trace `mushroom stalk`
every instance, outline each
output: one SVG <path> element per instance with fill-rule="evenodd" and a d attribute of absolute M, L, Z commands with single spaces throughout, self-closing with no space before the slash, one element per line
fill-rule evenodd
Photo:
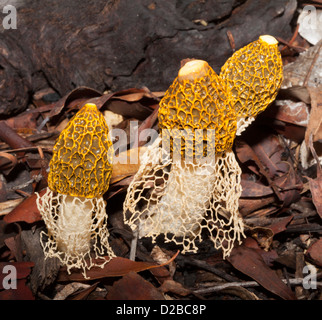
<path fill-rule="evenodd" d="M 56 194 L 47 188 L 45 194 L 37 199 L 38 208 L 46 225 L 48 233 L 42 232 L 41 243 L 45 252 L 45 257 L 55 257 L 59 258 L 63 265 L 67 266 L 69 272 L 72 267 L 80 268 L 84 270 L 89 269 L 95 265 L 92 261 L 91 253 L 92 248 L 96 258 L 99 258 L 107 248 L 106 254 L 113 256 L 113 252 L 110 248 L 108 242 L 107 219 L 105 207 L 105 203 L 102 197 L 91 199 L 60 194 Z M 103 257 L 101 262 L 104 263 Z"/>
<path fill-rule="evenodd" d="M 216 249 L 223 249 L 223 257 L 229 255 L 235 241 L 240 242 L 244 235 L 244 227 L 242 219 L 239 215 L 238 208 L 239 200 L 242 190 L 240 182 L 241 171 L 232 150 L 217 155 L 210 161 L 196 161 L 188 163 L 184 161 L 173 162 L 171 155 L 163 149 L 159 137 L 148 149 L 144 155 L 140 169 L 130 185 L 130 189 L 125 200 L 125 209 L 132 213 L 125 221 L 135 230 L 139 229 L 139 237 L 151 237 L 154 242 L 160 233 L 165 235 L 165 242 L 173 242 L 183 247 L 182 252 L 198 252 L 198 247 L 196 241 L 202 242 L 202 232 L 206 230 Z M 164 176 L 159 176 L 161 171 Z"/>
<path fill-rule="evenodd" d="M 83 254 L 90 250 L 90 233 L 86 232 L 91 229 L 92 216 L 93 208 L 92 210 L 93 203 L 86 201 L 86 198 L 63 195 L 63 200 L 57 216 L 57 227 L 60 231 L 57 237 L 57 249 L 70 254 L 77 252 Z M 69 231 L 73 229 L 73 233 Z M 79 223 L 80 220 L 83 223 Z"/>

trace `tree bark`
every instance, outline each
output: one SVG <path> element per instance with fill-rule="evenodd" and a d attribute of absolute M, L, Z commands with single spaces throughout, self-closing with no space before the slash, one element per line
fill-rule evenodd
<path fill-rule="evenodd" d="M 165 90 L 171 83 L 178 71 L 181 59 L 190 58 L 206 59 L 217 72 L 225 61 L 233 52 L 226 32 L 231 31 L 237 49 L 256 39 L 262 34 L 269 34 L 287 39 L 291 36 L 290 22 L 296 9 L 296 0 L 279 0 L 275 1 L 259 0 L 240 1 L 236 0 L 176 0 L 169 0 L 47 0 L 39 1 L 29 0 L 12 1 L 17 10 L 17 29 L 4 29 L 0 24 L 0 114 L 5 117 L 25 110 L 32 93 L 43 88 L 51 87 L 62 95 L 79 86 L 86 86 L 102 91 L 106 89 L 115 90 L 146 86 L 151 90 Z"/>

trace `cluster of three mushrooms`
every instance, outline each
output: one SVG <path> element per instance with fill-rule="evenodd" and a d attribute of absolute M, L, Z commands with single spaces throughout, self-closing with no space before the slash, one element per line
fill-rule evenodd
<path fill-rule="evenodd" d="M 159 124 L 161 134 L 143 155 L 140 168 L 129 186 L 124 205 L 124 221 L 142 237 L 152 237 L 153 242 L 160 234 L 164 234 L 166 242 L 173 241 L 184 248 L 182 252 L 196 252 L 198 248 L 196 240 L 202 241 L 205 230 L 216 248 L 222 248 L 224 257 L 230 254 L 235 241 L 240 241 L 244 234 L 243 222 L 238 212 L 238 201 L 242 190 L 240 182 L 241 171 L 232 150 L 235 135 L 241 133 L 257 115 L 267 107 L 275 98 L 282 81 L 282 63 L 275 38 L 262 35 L 258 40 L 239 50 L 226 62 L 218 76 L 204 60 L 193 60 L 185 64 L 161 101 L 159 111 Z M 103 197 L 108 188 L 112 168 L 113 150 L 105 120 L 94 104 L 86 104 L 74 117 L 62 132 L 55 145 L 48 178 L 48 188 L 43 197 L 38 197 L 37 203 L 48 230 L 42 241 L 46 257 L 58 257 L 69 271 L 74 267 L 86 270 L 97 264 L 92 261 L 91 249 L 97 257 L 102 257 L 102 265 L 108 261 L 102 255 L 113 257 L 114 253 L 108 243 L 107 217 Z"/>

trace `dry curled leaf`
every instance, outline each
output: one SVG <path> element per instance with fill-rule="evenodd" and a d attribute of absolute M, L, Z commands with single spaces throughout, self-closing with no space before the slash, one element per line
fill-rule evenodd
<path fill-rule="evenodd" d="M 173 280 L 165 280 L 162 284 L 159 290 L 164 293 L 168 293 L 170 292 L 177 295 L 182 296 L 186 296 L 190 294 L 191 294 L 191 290 L 190 290 L 186 288 L 180 283 Z"/>
<path fill-rule="evenodd" d="M 155 262 L 156 261 L 159 264 L 166 264 L 171 258 L 167 253 L 162 250 L 159 246 L 155 245 L 152 250 L 151 252 L 151 256 Z M 172 262 L 168 264 L 170 276 L 173 277 L 174 274 L 176 270 L 176 265 L 174 261 L 172 261 Z"/>
<path fill-rule="evenodd" d="M 103 268 L 99 267 L 93 267 L 85 273 L 90 280 L 99 279 L 107 277 L 114 277 L 123 276 L 130 272 L 138 272 L 151 269 L 153 268 L 157 268 L 169 263 L 175 259 L 179 252 L 179 250 L 170 260 L 165 263 L 160 265 L 155 263 L 147 262 L 133 261 L 126 258 L 118 257 L 112 258 L 109 262 L 105 264 Z M 58 281 L 84 281 L 84 276 L 80 270 L 73 270 L 71 274 L 67 274 L 66 268 L 62 268 L 59 273 L 58 277 Z M 100 264 L 100 258 L 96 261 Z"/>
<path fill-rule="evenodd" d="M 227 259 L 236 269 L 247 275 L 255 280 L 266 289 L 275 294 L 283 299 L 288 300 L 294 300 L 295 296 L 291 289 L 278 277 L 275 271 L 268 267 L 260 255 L 256 250 L 241 245 L 235 247 L 232 251 L 231 255 Z"/>
<path fill-rule="evenodd" d="M 316 264 L 321 267 L 322 267 L 322 239 L 320 238 L 315 242 L 308 248 L 307 253 L 309 256 L 314 262 Z"/>
<path fill-rule="evenodd" d="M 33 223 L 41 220 L 42 218 L 36 204 L 37 195 L 35 194 L 34 194 L 27 198 L 19 204 L 9 213 L 4 217 L 4 221 L 7 223 L 12 223 L 22 221 L 28 223 Z M 41 197 L 45 192 L 46 190 L 42 190 L 39 194 Z"/>
<path fill-rule="evenodd" d="M 127 274 L 121 279 L 115 282 L 105 298 L 108 300 L 164 300 L 163 295 L 149 282 L 136 273 L 131 271 Z"/>

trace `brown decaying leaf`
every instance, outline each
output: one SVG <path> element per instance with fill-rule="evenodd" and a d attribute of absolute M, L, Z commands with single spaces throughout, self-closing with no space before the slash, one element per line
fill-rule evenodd
<path fill-rule="evenodd" d="M 265 111 L 265 116 L 291 124 L 299 126 L 303 126 L 306 127 L 308 123 L 309 117 L 309 109 L 307 104 L 303 102 L 295 102 L 291 100 L 278 100 L 268 108 Z"/>
<path fill-rule="evenodd" d="M 7 223 L 11 223 L 16 222 L 23 221 L 27 223 L 33 223 L 41 220 L 42 219 L 39 211 L 36 204 L 37 195 L 34 192 L 34 194 L 27 198 L 16 207 L 8 214 L 4 217 L 4 221 Z M 45 193 L 45 189 L 38 194 L 41 196 Z"/>
<path fill-rule="evenodd" d="M 271 195 L 273 194 L 272 188 L 268 186 L 263 185 L 262 183 L 243 179 L 241 181 L 242 189 L 242 193 L 241 197 L 247 198 L 248 197 L 261 197 Z"/>
<path fill-rule="evenodd" d="M 90 293 L 91 293 L 96 289 L 99 282 L 97 282 L 87 288 L 80 290 L 72 294 L 68 297 L 67 296 L 67 300 L 86 300 Z"/>
<path fill-rule="evenodd" d="M 268 251 L 272 243 L 273 239 L 273 231 L 269 228 L 257 226 L 255 227 L 249 227 L 250 231 L 252 237 L 257 240 L 258 244 L 266 251 Z"/>
<path fill-rule="evenodd" d="M 186 296 L 190 294 L 191 294 L 191 290 L 190 290 L 186 288 L 180 283 L 170 279 L 169 280 L 165 280 L 160 287 L 159 290 L 164 293 L 169 292 L 182 296 Z"/>
<path fill-rule="evenodd" d="M 292 221 L 293 217 L 294 216 L 288 216 L 283 219 L 268 226 L 267 227 L 272 230 L 272 231 L 274 235 L 284 231 L 285 230 L 286 230 L 287 225 Z"/>
<path fill-rule="evenodd" d="M 29 288 L 26 284 L 26 279 L 18 279 L 17 281 L 17 285 L 16 289 L 9 289 L 1 291 L 0 292 L 0 300 L 35 300 L 35 298 L 32 294 L 31 290 Z"/>
<path fill-rule="evenodd" d="M 90 280 L 99 279 L 107 277 L 116 277 L 123 276 L 130 272 L 138 272 L 155 268 L 161 267 L 172 262 L 176 258 L 179 253 L 179 250 L 170 260 L 163 264 L 159 265 L 155 263 L 147 262 L 133 261 L 122 257 L 118 257 L 112 258 L 109 262 L 105 264 L 103 268 L 97 267 L 93 267 L 85 273 Z M 81 271 L 74 269 L 71 274 L 67 274 L 66 268 L 62 267 L 60 271 L 58 277 L 58 281 L 85 281 Z M 99 263 L 102 261 L 98 258 L 97 262 Z"/>
<path fill-rule="evenodd" d="M 255 239 L 249 237 L 244 240 L 243 245 L 249 248 L 251 248 L 257 251 L 260 255 L 267 266 L 273 266 L 273 262 L 278 258 L 278 256 L 277 252 L 273 249 L 266 251 L 261 248 L 260 247 L 258 243 Z"/>
<path fill-rule="evenodd" d="M 8 175 L 14 168 L 17 165 L 18 161 L 17 157 L 7 152 L 0 152 L 0 161 L 1 170 L 4 174 Z"/>
<path fill-rule="evenodd" d="M 308 146 L 309 144 L 310 135 L 312 134 L 313 138 L 312 142 L 319 141 L 317 140 L 322 140 L 322 85 L 319 85 L 321 86 L 315 88 L 311 87 L 307 87 L 310 94 L 311 102 L 311 109 L 309 122 L 307 128 L 305 135 L 305 141 Z"/>
<path fill-rule="evenodd" d="M 295 296 L 291 289 L 277 276 L 276 272 L 268 267 L 264 261 L 259 253 L 255 250 L 242 245 L 235 247 L 232 251 L 231 255 L 227 259 L 236 269 L 247 275 L 252 278 L 269 291 L 275 294 L 281 298 L 287 300 L 294 300 Z"/>
<path fill-rule="evenodd" d="M 167 253 L 158 246 L 156 244 L 151 251 L 151 256 L 155 262 L 156 261 L 158 264 L 162 265 L 161 264 L 167 263 L 167 261 L 171 259 L 171 257 L 169 253 Z M 176 264 L 173 260 L 172 262 L 168 264 L 169 272 L 169 273 L 171 277 L 172 278 L 176 271 Z"/>
<path fill-rule="evenodd" d="M 309 184 L 313 202 L 320 217 L 322 218 L 322 197 L 321 199 L 322 191 L 322 174 L 320 173 L 316 179 L 310 179 L 309 177 Z"/>
<path fill-rule="evenodd" d="M 321 267 L 322 267 L 322 239 L 320 238 L 315 242 L 308 248 L 307 253 L 314 263 Z"/>
<path fill-rule="evenodd" d="M 306 103 L 310 103 L 310 97 L 311 93 L 309 92 L 310 88 L 314 88 L 321 84 L 321 78 L 319 74 L 321 67 L 321 59 L 320 59 L 322 52 L 321 50 L 322 46 L 322 39 L 317 44 L 311 47 L 300 55 L 297 58 L 293 63 L 287 64 L 284 68 L 284 79 L 282 85 L 282 90 L 287 96 L 292 98 L 296 100 L 303 101 Z"/>
<path fill-rule="evenodd" d="M 62 111 L 64 107 L 71 103 L 72 101 L 76 101 L 85 103 L 85 101 L 95 97 L 101 96 L 101 93 L 96 90 L 86 87 L 79 87 L 74 90 L 70 92 L 54 104 L 50 112 L 49 116 L 50 118 L 57 115 Z"/>
<path fill-rule="evenodd" d="M 312 200 L 320 217 L 322 218 L 322 197 L 321 199 L 322 191 L 322 171 L 319 159 L 314 149 L 312 140 L 313 138 L 313 134 L 311 134 L 309 140 L 309 147 L 314 158 L 317 164 L 317 175 L 316 179 L 314 179 L 308 178 L 309 182 L 310 189 L 312 196 Z"/>
<path fill-rule="evenodd" d="M 160 92 L 152 93 L 146 89 L 138 89 L 134 88 L 103 94 L 89 87 L 79 87 L 66 95 L 53 105 L 48 117 L 50 118 L 61 113 L 64 108 L 68 106 L 69 109 L 78 108 L 87 103 L 93 103 L 97 105 L 98 109 L 107 109 L 123 116 L 143 120 L 149 116 L 158 103 L 158 98 L 164 94 Z M 142 103 L 140 103 L 144 99 L 148 100 Z"/>
<path fill-rule="evenodd" d="M 271 195 L 273 196 L 267 197 L 257 198 L 253 199 L 249 198 L 242 199 L 241 197 L 239 200 L 239 210 L 242 215 L 243 216 L 247 216 L 251 213 L 257 210 L 275 202 L 275 196 Z"/>
<path fill-rule="evenodd" d="M 153 274 L 153 275 L 160 284 L 162 284 L 167 280 L 172 280 L 172 277 L 169 271 L 165 266 L 161 266 L 161 267 L 149 269 L 150 273 Z"/>
<path fill-rule="evenodd" d="M 136 273 L 131 271 L 127 274 L 121 279 L 115 282 L 105 298 L 108 300 L 165 300 L 162 294 L 149 282 Z"/>
<path fill-rule="evenodd" d="M 38 117 L 38 113 L 34 112 L 28 112 L 28 111 L 9 119 L 5 120 L 6 124 L 10 127 L 16 130 L 20 133 L 33 133 L 37 127 L 36 117 L 37 118 Z"/>
<path fill-rule="evenodd" d="M 246 136 L 246 142 L 239 141 L 236 148 L 237 154 L 241 162 L 247 164 L 248 168 L 260 177 L 260 176 L 264 176 L 277 197 L 283 204 L 283 206 L 287 206 L 291 203 L 297 200 L 300 196 L 300 192 L 302 188 L 302 183 L 294 169 L 291 160 L 283 160 L 283 152 L 285 151 L 285 147 L 280 142 L 277 136 L 263 132 L 258 133 L 254 138 L 254 135 L 250 135 Z M 267 190 L 265 188 L 266 194 L 267 196 Z"/>

